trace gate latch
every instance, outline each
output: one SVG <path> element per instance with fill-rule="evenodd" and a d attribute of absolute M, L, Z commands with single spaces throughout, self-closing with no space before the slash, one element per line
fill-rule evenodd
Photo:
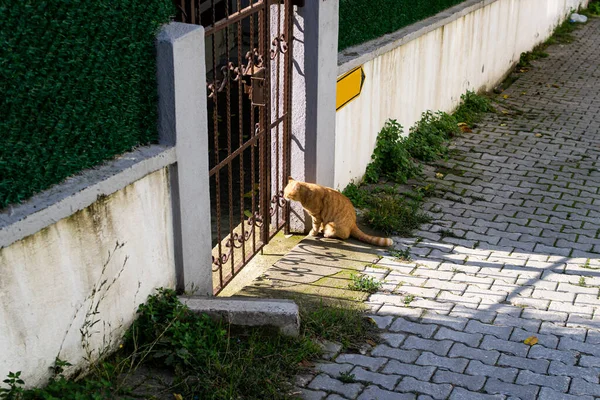
<path fill-rule="evenodd" d="M 265 82 L 265 68 L 263 67 L 252 66 L 252 71 L 247 71 L 244 75 L 244 79 L 245 93 L 248 94 L 250 99 L 253 106 L 266 106 L 264 90 Z"/>

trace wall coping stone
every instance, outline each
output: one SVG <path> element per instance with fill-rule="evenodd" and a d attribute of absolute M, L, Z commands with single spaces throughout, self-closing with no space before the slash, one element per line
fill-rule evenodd
<path fill-rule="evenodd" d="M 440 12 L 430 17 L 393 32 L 367 42 L 347 48 L 338 53 L 338 77 L 349 71 L 392 50 L 431 32 L 477 10 L 495 2 L 499 0 L 468 0 L 462 3 Z"/>
<path fill-rule="evenodd" d="M 0 248 L 7 247 L 13 243 L 37 232 L 89 206 L 97 201 L 99 197 L 107 196 L 116 192 L 148 175 L 176 162 L 176 153 L 174 147 L 159 145 L 151 145 L 138 148 L 94 168 L 86 170 L 59 183 L 46 190 L 35 195 L 26 202 L 16 205 L 10 205 L 0 213 Z"/>

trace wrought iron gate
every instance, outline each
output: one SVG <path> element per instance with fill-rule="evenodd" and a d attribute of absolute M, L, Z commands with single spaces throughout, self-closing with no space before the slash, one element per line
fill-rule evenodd
<path fill-rule="evenodd" d="M 219 293 L 249 260 L 260 251 L 281 228 L 288 226 L 289 211 L 283 196 L 283 189 L 290 171 L 292 36 L 293 0 L 174 0 L 180 11 L 178 21 L 203 25 L 205 29 L 207 72 L 210 162 L 210 188 L 213 240 L 213 286 L 215 294 Z"/>

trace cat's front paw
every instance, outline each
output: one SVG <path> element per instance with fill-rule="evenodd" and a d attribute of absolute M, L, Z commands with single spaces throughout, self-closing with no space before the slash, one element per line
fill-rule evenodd
<path fill-rule="evenodd" d="M 309 235 L 314 236 L 318 236 L 319 233 L 318 230 L 312 229 L 311 230 L 309 233 Z"/>

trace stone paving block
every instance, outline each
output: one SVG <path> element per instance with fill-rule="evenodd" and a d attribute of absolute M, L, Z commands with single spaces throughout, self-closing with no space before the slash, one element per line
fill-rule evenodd
<path fill-rule="evenodd" d="M 320 372 L 325 373 L 333 378 L 337 378 L 340 374 L 348 372 L 355 366 L 351 364 L 326 363 L 318 363 L 315 365 L 315 369 Z"/>
<path fill-rule="evenodd" d="M 587 395 L 596 397 L 600 397 L 600 385 L 595 383 L 591 383 L 583 379 L 579 378 L 573 378 L 571 385 L 569 389 L 569 394 L 578 395 Z"/>
<path fill-rule="evenodd" d="M 469 347 L 461 343 L 455 343 L 452 347 L 449 353 L 449 357 L 462 357 L 468 359 L 474 360 L 478 360 L 486 364 L 490 365 L 494 365 L 498 359 L 500 355 L 499 351 L 493 350 L 483 350 Z"/>
<path fill-rule="evenodd" d="M 505 394 L 513 396 L 521 400 L 536 400 L 539 387 L 531 385 L 520 385 L 508 383 L 499 380 L 494 378 L 489 378 L 484 387 L 484 391 L 491 394 Z"/>
<path fill-rule="evenodd" d="M 559 350 L 549 349 L 539 345 L 534 345 L 536 346 L 532 346 L 527 357 L 533 359 L 544 359 L 552 361 L 560 361 L 568 365 L 575 365 L 576 361 L 576 352 L 570 351 Z"/>
<path fill-rule="evenodd" d="M 382 372 L 386 374 L 391 374 L 405 376 L 411 376 L 423 380 L 429 380 L 433 374 L 436 368 L 432 366 L 421 366 L 410 364 L 404 363 L 394 360 L 390 360 L 388 364 L 384 368 Z"/>
<path fill-rule="evenodd" d="M 404 305 L 400 306 L 387 304 L 383 304 L 377 311 L 377 315 L 385 316 L 387 315 L 405 317 L 403 318 L 417 319 L 421 316 L 424 310 L 420 308 L 408 307 Z"/>
<path fill-rule="evenodd" d="M 355 398 L 363 388 L 363 385 L 356 383 L 351 383 L 345 384 L 324 374 L 320 374 L 309 384 L 308 388 L 318 391 L 323 391 L 334 392 L 342 395 L 348 398 Z"/>
<path fill-rule="evenodd" d="M 558 349 L 563 350 L 575 350 L 579 352 L 596 356 L 600 356 L 600 346 L 588 343 L 583 343 L 579 341 L 571 339 L 567 337 L 562 337 L 559 342 Z"/>
<path fill-rule="evenodd" d="M 400 344 L 405 340 L 406 336 L 406 335 L 398 333 L 381 333 L 380 336 L 386 343 L 393 347 L 399 347 Z"/>
<path fill-rule="evenodd" d="M 478 392 L 470 391 L 459 387 L 455 387 L 451 394 L 449 398 L 451 400 L 505 400 L 507 396 L 501 395 L 491 395 L 485 394 Z"/>
<path fill-rule="evenodd" d="M 426 310 L 427 312 L 432 311 L 438 314 L 442 314 L 446 315 L 450 313 L 450 312 L 454 306 L 453 304 L 441 302 L 433 300 L 427 299 L 415 299 L 410 303 L 411 307 L 421 308 Z"/>
<path fill-rule="evenodd" d="M 579 362 L 579 365 L 585 367 L 596 367 L 600 368 L 600 357 L 585 355 L 581 355 Z"/>
<path fill-rule="evenodd" d="M 580 305 L 566 303 L 554 301 L 551 301 L 547 311 L 556 311 L 569 314 L 571 316 L 577 316 L 588 319 L 591 319 L 593 315 L 595 308 L 591 307 Z"/>
<path fill-rule="evenodd" d="M 393 320 L 393 316 L 385 316 L 369 315 L 367 316 L 373 320 L 379 329 L 384 329 L 388 328 L 391 324 Z"/>
<path fill-rule="evenodd" d="M 521 370 L 517 378 L 516 383 L 523 385 L 536 385 L 545 387 L 549 387 L 557 391 L 565 393 L 569 389 L 570 378 L 566 376 L 553 376 L 540 374 L 525 370 Z"/>
<path fill-rule="evenodd" d="M 355 367 L 352 371 L 355 380 L 360 382 L 373 383 L 386 389 L 391 390 L 395 387 L 398 382 L 402 377 L 400 376 L 386 374 L 376 373 L 368 371 L 361 367 Z"/>
<path fill-rule="evenodd" d="M 543 374 L 547 372 L 550 364 L 550 361 L 543 359 L 531 359 L 520 357 L 512 356 L 505 354 L 501 354 L 497 364 L 499 366 L 506 366 L 532 371 L 538 373 Z"/>
<path fill-rule="evenodd" d="M 467 325 L 468 319 L 460 317 L 453 316 L 449 316 L 444 314 L 439 314 L 436 312 L 426 312 L 421 316 L 421 321 L 428 324 L 434 324 L 452 328 L 452 329 L 461 330 Z"/>
<path fill-rule="evenodd" d="M 551 300 L 567 302 L 572 302 L 575 298 L 575 293 L 569 292 L 551 291 L 545 290 L 541 290 L 536 288 L 532 295 L 533 298 L 535 298 L 547 300 Z"/>
<path fill-rule="evenodd" d="M 505 340 L 509 339 L 511 333 L 513 329 L 512 327 L 497 326 L 495 325 L 482 323 L 476 320 L 470 320 L 466 326 L 464 331 L 471 333 L 478 333 L 492 335 L 500 339 L 504 339 Z"/>
<path fill-rule="evenodd" d="M 562 322 L 566 321 L 568 317 L 567 313 L 558 312 L 554 311 L 548 311 L 532 309 L 524 309 L 521 315 L 522 318 L 530 319 L 534 319 L 543 321 Z"/>
<path fill-rule="evenodd" d="M 372 371 L 376 371 L 387 362 L 387 359 L 382 357 L 371 357 L 363 355 L 357 354 L 340 354 L 335 360 L 336 363 L 344 363 L 366 367 Z"/>
<path fill-rule="evenodd" d="M 435 373 L 432 379 L 434 383 L 449 383 L 455 386 L 461 386 L 466 388 L 472 391 L 477 391 L 481 389 L 485 383 L 486 377 L 482 376 L 475 376 L 466 374 L 458 373 L 446 370 L 438 369 Z"/>
<path fill-rule="evenodd" d="M 396 318 L 391 326 L 389 330 L 393 332 L 404 332 L 418 335 L 425 338 L 431 338 L 438 327 L 432 324 L 424 324 L 412 322 L 402 318 Z"/>
<path fill-rule="evenodd" d="M 423 352 L 419 357 L 416 362 L 417 365 L 433 366 L 437 366 L 438 368 L 445 369 L 456 372 L 463 372 L 467 365 L 469 360 L 462 358 L 457 358 L 441 357 L 429 352 Z"/>
<path fill-rule="evenodd" d="M 522 343 L 518 343 L 499 339 L 494 336 L 486 335 L 481 343 L 479 347 L 485 350 L 497 350 L 506 353 L 521 357 L 526 357 L 529 350 L 529 346 Z"/>
<path fill-rule="evenodd" d="M 568 376 L 573 378 L 577 377 L 585 380 L 591 383 L 599 383 L 600 375 L 600 368 L 592 367 L 584 367 L 569 365 L 563 363 L 559 361 L 552 361 L 550 364 L 548 373 L 552 375 Z"/>
<path fill-rule="evenodd" d="M 517 317 L 505 314 L 499 314 L 494 321 L 494 325 L 500 326 L 511 327 L 517 327 L 532 332 L 537 332 L 541 325 L 541 321 Z M 524 311 L 526 310 L 522 310 L 521 315 Z"/>
<path fill-rule="evenodd" d="M 529 332 L 519 328 L 515 328 L 510 338 L 510 341 L 521 342 L 534 335 L 538 340 L 538 345 L 541 345 L 547 348 L 555 349 L 557 346 L 559 341 L 559 337 L 552 335 L 536 333 Z"/>
<path fill-rule="evenodd" d="M 445 356 L 454 342 L 447 340 L 437 341 L 439 340 L 425 339 L 420 338 L 413 336 L 409 336 L 405 341 L 402 346 L 402 348 L 409 350 L 413 349 L 418 350 L 423 350 L 430 351 L 436 354 L 441 356 Z"/>
<path fill-rule="evenodd" d="M 415 379 L 409 376 L 403 379 L 400 383 L 396 389 L 396 391 L 405 392 L 414 392 L 421 393 L 429 395 L 435 399 L 443 399 L 447 398 L 450 394 L 453 388 L 450 384 L 440 384 L 430 383 Z"/>
<path fill-rule="evenodd" d="M 394 348 L 392 348 L 382 344 L 377 346 L 371 351 L 371 355 L 375 357 L 384 357 L 391 358 L 407 363 L 411 363 L 415 361 L 419 356 L 420 352 L 416 350 L 405 350 Z"/>
<path fill-rule="evenodd" d="M 303 388 L 301 388 L 297 390 L 297 392 L 302 399 L 305 400 L 320 400 L 324 399 L 327 395 L 327 393 L 322 391 L 316 391 L 310 390 Z"/>
<path fill-rule="evenodd" d="M 559 392 L 553 389 L 546 387 L 542 387 L 539 393 L 538 400 L 591 400 L 595 399 L 591 396 L 571 395 L 565 393 Z"/>
<path fill-rule="evenodd" d="M 410 393 L 400 393 L 388 391 L 382 389 L 376 386 L 368 386 L 360 395 L 357 400 L 417 400 L 417 395 Z"/>
<path fill-rule="evenodd" d="M 435 339 L 439 340 L 443 340 L 447 339 L 452 341 L 465 343 L 471 347 L 477 347 L 481 341 L 483 337 L 483 335 L 479 333 L 470 333 L 462 332 L 442 327 L 437 332 L 435 335 Z"/>
<path fill-rule="evenodd" d="M 491 377 L 499 379 L 505 382 L 513 382 L 518 374 L 518 369 L 514 368 L 501 367 L 486 365 L 479 361 L 475 360 L 471 360 L 468 365 L 465 373 L 470 375 L 483 376 Z"/>
<path fill-rule="evenodd" d="M 463 303 L 460 305 L 456 305 L 452 310 L 449 315 L 452 317 L 462 317 L 470 319 L 465 328 L 466 332 L 477 333 L 486 333 L 484 332 L 472 332 L 468 330 L 471 322 L 479 322 L 484 324 L 488 324 L 492 322 L 495 318 L 497 314 L 492 311 L 474 310 L 469 303 L 468 307 Z"/>
<path fill-rule="evenodd" d="M 347 400 L 347 398 L 336 394 L 331 394 L 325 398 L 327 399 L 325 400 Z"/>

